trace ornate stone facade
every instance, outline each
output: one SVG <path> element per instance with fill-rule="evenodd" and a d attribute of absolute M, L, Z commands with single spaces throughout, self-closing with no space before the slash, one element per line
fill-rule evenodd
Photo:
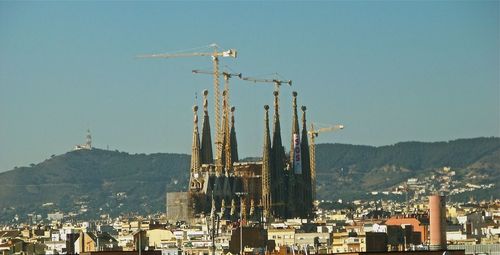
<path fill-rule="evenodd" d="M 243 217 L 252 220 L 263 220 L 270 221 L 277 218 L 293 218 L 297 217 L 306 218 L 312 216 L 312 193 L 308 143 L 305 114 L 306 107 L 302 107 L 302 132 L 300 132 L 297 110 L 297 93 L 293 91 L 293 113 L 290 152 L 288 156 L 282 144 L 279 105 L 279 91 L 274 91 L 274 109 L 272 139 L 270 134 L 269 121 L 269 106 L 264 106 L 264 136 L 262 161 L 256 162 L 238 162 L 238 152 L 237 147 L 234 116 L 235 108 L 228 106 L 224 97 L 223 104 L 222 150 L 217 160 L 213 158 L 208 110 L 207 91 L 204 91 L 204 113 L 201 142 L 199 137 L 198 128 L 197 106 L 194 107 L 194 121 L 189 191 L 189 206 L 192 216 L 218 213 L 224 219 L 235 220 L 239 218 L 240 205 L 243 206 Z M 240 202 L 239 191 L 244 193 Z"/>

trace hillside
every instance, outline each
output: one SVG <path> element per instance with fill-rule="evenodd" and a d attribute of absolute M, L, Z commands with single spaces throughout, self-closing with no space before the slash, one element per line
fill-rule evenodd
<path fill-rule="evenodd" d="M 409 178 L 430 176 L 445 167 L 449 167 L 458 174 L 453 178 L 460 182 L 477 184 L 490 183 L 495 183 L 497 192 L 500 184 L 500 138 L 476 138 L 472 139 L 460 139 L 448 142 L 435 142 L 431 143 L 415 142 L 403 142 L 393 145 L 377 147 L 340 144 L 317 144 L 317 152 L 318 198 L 326 199 L 341 198 L 360 198 L 370 191 L 387 189 L 405 181 Z M 482 193 L 482 198 L 488 197 L 492 194 L 497 194 L 494 189 Z"/>
<path fill-rule="evenodd" d="M 0 173 L 0 215 L 16 212 L 51 211 L 56 207 L 69 211 L 79 211 L 74 208 L 88 210 L 82 217 L 91 216 L 100 211 L 117 215 L 122 212 L 138 212 L 147 213 L 165 210 L 165 192 L 183 190 L 187 182 L 187 177 L 186 171 L 189 167 L 189 155 L 159 153 L 146 155 L 142 154 L 130 154 L 122 152 L 93 149 L 73 151 L 59 156 L 55 156 L 39 164 L 19 168 L 6 172 Z M 49 203 L 54 203 L 53 207 Z"/>
<path fill-rule="evenodd" d="M 76 216 L 86 218 L 105 213 L 115 216 L 125 212 L 142 213 L 161 212 L 165 210 L 165 192 L 186 190 L 190 155 L 161 153 L 151 154 L 130 154 L 123 152 L 94 149 L 74 151 L 50 158 L 41 163 L 14 169 L 0 174 L 0 221 L 11 219 L 17 213 L 22 217 L 29 213 L 44 213 L 51 212 L 58 208 L 66 212 L 74 212 Z M 500 194 L 500 138 L 476 138 L 433 143 L 411 142 L 404 142 L 393 145 L 377 147 L 341 144 L 317 144 L 318 199 L 352 199 L 366 197 L 367 192 L 375 190 L 389 190 L 409 178 L 430 176 L 445 167 L 451 167 L 456 173 L 455 179 L 464 183 L 484 184 L 493 183 L 495 187 L 484 192 L 466 193 L 455 197 L 465 199 L 470 195 L 488 197 L 493 194 Z"/>

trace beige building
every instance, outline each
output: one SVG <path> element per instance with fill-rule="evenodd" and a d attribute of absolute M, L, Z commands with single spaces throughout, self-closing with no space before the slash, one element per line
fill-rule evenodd
<path fill-rule="evenodd" d="M 97 244 L 95 240 L 96 238 L 90 233 L 86 232 L 82 232 L 74 244 L 75 249 L 75 253 L 80 253 L 85 252 L 96 251 L 96 248 Z"/>
<path fill-rule="evenodd" d="M 329 252 L 331 245 L 332 240 L 331 235 L 331 234 L 326 232 L 322 233 L 312 232 L 314 233 L 296 233 L 295 236 L 295 245 L 298 247 L 309 247 L 309 252 L 307 253 L 314 253 L 316 248 L 316 244 L 317 244 L 318 252 L 321 253 L 329 253 Z"/>
<path fill-rule="evenodd" d="M 340 221 L 346 221 L 348 218 L 346 213 L 344 212 L 337 211 L 337 212 L 329 214 L 327 216 L 329 220 Z"/>
<path fill-rule="evenodd" d="M 359 252 L 366 251 L 366 237 L 364 233 L 365 232 L 359 233 L 343 231 L 345 232 L 341 232 L 333 233 L 332 240 L 333 238 L 332 247 L 332 253 L 353 252 Z"/>
<path fill-rule="evenodd" d="M 149 230 L 146 232 L 147 240 L 148 238 L 149 247 L 155 247 L 156 250 L 157 248 L 169 247 L 177 245 L 176 237 L 172 232 L 172 231 L 165 229 L 152 229 L 154 230 Z"/>
<path fill-rule="evenodd" d="M 287 228 L 283 229 L 268 229 L 268 240 L 274 240 L 276 245 L 275 248 L 278 251 L 280 246 L 290 246 L 295 244 L 295 229 L 292 229 Z"/>

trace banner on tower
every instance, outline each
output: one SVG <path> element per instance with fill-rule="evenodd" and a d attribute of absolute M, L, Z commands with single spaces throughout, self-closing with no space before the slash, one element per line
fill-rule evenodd
<path fill-rule="evenodd" d="M 293 144 L 294 156 L 293 161 L 294 173 L 297 174 L 302 174 L 301 154 L 301 147 L 300 138 L 299 134 L 293 134 L 293 139 L 294 143 Z"/>

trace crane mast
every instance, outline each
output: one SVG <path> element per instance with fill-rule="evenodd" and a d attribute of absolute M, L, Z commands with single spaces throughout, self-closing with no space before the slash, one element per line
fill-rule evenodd
<path fill-rule="evenodd" d="M 214 89 L 214 102 L 216 133 L 215 139 L 216 149 L 216 168 L 221 166 L 219 155 L 221 155 L 222 145 L 221 118 L 220 110 L 221 110 L 219 83 L 220 78 L 219 67 L 219 57 L 230 57 L 237 58 L 237 53 L 236 49 L 230 49 L 222 52 L 218 50 L 218 46 L 216 44 L 212 44 L 208 46 L 213 48 L 213 52 L 201 52 L 179 53 L 175 53 L 171 54 L 167 53 L 163 54 L 158 54 L 140 55 L 136 58 L 175 58 L 184 57 L 207 56 L 212 58 L 214 73 L 213 71 Z"/>
<path fill-rule="evenodd" d="M 221 169 L 222 141 L 221 118 L 220 109 L 221 111 L 220 103 L 220 99 L 219 80 L 220 82 L 219 73 L 219 60 L 217 54 L 217 48 L 214 48 L 213 62 L 214 74 L 213 73 L 214 85 L 215 116 L 216 122 L 215 120 L 216 130 L 216 137 L 215 141 L 216 147 L 216 156 L 215 161 L 216 167 L 216 171 L 220 173 Z"/>
<path fill-rule="evenodd" d="M 315 123 L 311 123 L 311 128 L 308 132 L 310 136 L 310 157 L 311 181 L 312 191 L 313 201 L 317 200 L 316 199 L 316 167 L 315 146 L 315 138 L 318 137 L 319 133 L 327 132 L 331 132 L 339 130 L 344 129 L 344 125 L 335 125 L 323 128 L 315 129 L 314 124 Z"/>

